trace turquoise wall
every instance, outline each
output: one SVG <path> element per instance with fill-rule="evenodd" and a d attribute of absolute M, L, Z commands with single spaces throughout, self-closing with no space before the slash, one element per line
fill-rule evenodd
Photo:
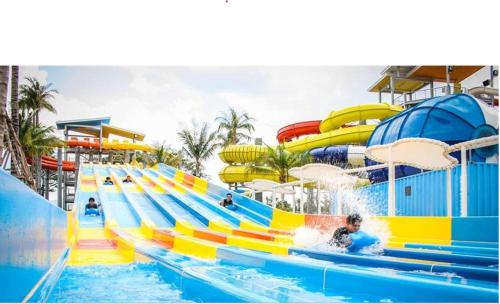
<path fill-rule="evenodd" d="M 53 205 L 42 197 L 34 192 L 17 179 L 4 170 L 0 169 L 0 302 L 20 302 L 24 298 L 47 271 L 66 251 L 67 223 L 65 211 Z"/>

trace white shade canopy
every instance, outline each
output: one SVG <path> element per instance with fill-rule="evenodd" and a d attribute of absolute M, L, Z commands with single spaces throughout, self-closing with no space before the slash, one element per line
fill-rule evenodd
<path fill-rule="evenodd" d="M 258 192 L 267 191 L 274 191 L 275 193 L 282 194 L 295 194 L 295 191 L 294 191 L 290 189 L 280 188 L 276 187 L 280 185 L 280 184 L 276 182 L 268 180 L 259 179 L 255 179 L 250 182 L 246 182 L 245 181 L 244 186 Z"/>
<path fill-rule="evenodd" d="M 323 184 L 331 186 L 336 185 L 352 184 L 356 182 L 356 177 L 345 174 L 343 169 L 339 167 L 327 164 L 315 163 L 313 164 L 308 164 L 304 166 L 297 168 L 293 168 L 289 170 L 289 174 L 294 177 L 305 180 L 309 180 L 319 182 Z"/>
<path fill-rule="evenodd" d="M 375 161 L 383 163 L 387 163 L 391 161 L 395 164 L 402 165 L 406 165 L 426 170 L 432 170 L 447 169 L 455 166 L 459 161 L 448 154 L 449 146 L 443 142 L 426 138 L 405 138 L 389 144 L 370 146 L 365 153 L 367 157 Z"/>

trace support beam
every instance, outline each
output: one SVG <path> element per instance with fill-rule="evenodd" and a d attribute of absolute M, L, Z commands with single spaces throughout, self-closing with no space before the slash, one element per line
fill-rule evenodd
<path fill-rule="evenodd" d="M 468 210 L 468 192 L 467 185 L 468 187 L 467 170 L 467 150 L 465 146 L 462 146 L 461 151 L 461 168 L 460 185 L 461 189 L 460 210 L 460 216 L 464 217 L 467 216 Z"/>
<path fill-rule="evenodd" d="M 317 214 L 320 215 L 321 213 L 320 195 L 320 182 L 317 182 L 317 191 L 316 195 L 317 207 Z"/>
<path fill-rule="evenodd" d="M 303 197 L 304 191 L 304 182 L 302 178 L 300 181 L 300 213 L 303 214 L 304 212 L 304 201 Z"/>
<path fill-rule="evenodd" d="M 434 82 L 432 79 L 429 84 L 430 86 L 430 97 L 433 98 L 434 96 Z"/>
<path fill-rule="evenodd" d="M 272 207 L 275 208 L 276 208 L 276 192 L 274 189 L 272 192 L 272 198 L 271 196 L 272 202 Z"/>
<path fill-rule="evenodd" d="M 394 89 L 395 91 L 394 85 L 395 87 L 394 81 L 394 77 L 392 76 L 390 76 L 390 83 L 391 99 L 391 104 L 394 105 L 394 99 L 395 101 L 394 94 Z"/>
<path fill-rule="evenodd" d="M 49 190 L 50 176 L 50 172 L 49 170 L 45 170 L 44 190 L 44 195 L 45 199 L 49 200 Z"/>
<path fill-rule="evenodd" d="M 450 95 L 451 94 L 450 77 L 450 70 L 451 66 L 447 66 L 445 67 L 446 69 L 446 95 Z"/>
<path fill-rule="evenodd" d="M 58 148 L 57 149 L 57 203 L 59 208 L 63 208 L 62 185 L 62 148 L 60 147 Z"/>

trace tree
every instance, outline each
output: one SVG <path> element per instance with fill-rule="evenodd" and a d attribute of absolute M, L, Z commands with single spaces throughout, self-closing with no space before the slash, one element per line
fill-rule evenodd
<path fill-rule="evenodd" d="M 47 110 L 53 113 L 58 113 L 54 107 L 51 103 L 51 101 L 59 91 L 51 88 L 52 84 L 50 83 L 47 85 L 43 85 L 35 78 L 27 77 L 28 84 L 21 85 L 20 89 L 20 93 L 21 97 L 19 103 L 21 109 L 33 112 L 33 125 L 39 125 L 39 113 L 43 110 Z"/>
<path fill-rule="evenodd" d="M 186 154 L 189 161 L 192 161 L 192 170 L 190 170 L 193 175 L 200 177 L 204 176 L 203 171 L 204 169 L 203 162 L 212 156 L 218 145 L 217 140 L 217 132 L 210 132 L 208 125 L 206 122 L 199 126 L 194 121 L 192 129 L 184 129 L 177 133 L 184 145 L 182 151 Z"/>
<path fill-rule="evenodd" d="M 5 119 L 4 116 L 6 112 L 7 96 L 7 92 L 9 73 L 9 66 L 0 66 L 0 151 L 4 146 L 4 136 L 7 131 L 7 126 L 4 122 Z"/>
<path fill-rule="evenodd" d="M 285 150 L 283 145 L 279 145 L 275 148 L 267 146 L 267 153 L 257 160 L 254 164 L 263 164 L 275 170 L 279 173 L 279 177 L 280 183 L 286 183 L 289 178 L 289 169 L 296 167 L 302 166 L 310 162 L 310 156 L 308 152 L 301 153 L 293 152 L 289 152 Z"/>
<path fill-rule="evenodd" d="M 245 112 L 238 114 L 235 109 L 230 107 L 227 113 L 222 113 L 222 115 L 216 118 L 216 121 L 219 122 L 218 129 L 219 134 L 218 137 L 221 142 L 222 146 L 232 145 L 244 142 L 250 141 L 252 132 L 254 131 L 254 127 L 252 123 L 254 120 L 249 114 Z"/>
<path fill-rule="evenodd" d="M 11 118 L 15 132 L 19 137 L 19 103 L 18 99 L 19 79 L 19 66 L 12 66 L 11 77 Z"/>
<path fill-rule="evenodd" d="M 44 155 L 48 155 L 52 154 L 54 148 L 63 144 L 63 142 L 54 135 L 54 127 L 48 127 L 40 125 L 33 125 L 32 114 L 28 114 L 27 112 L 23 111 L 20 116 L 19 136 L 19 140 L 26 155 L 32 158 L 37 158 Z"/>

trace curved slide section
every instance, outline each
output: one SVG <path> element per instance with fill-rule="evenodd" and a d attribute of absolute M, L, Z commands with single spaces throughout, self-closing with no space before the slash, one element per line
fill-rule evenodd
<path fill-rule="evenodd" d="M 284 127 L 278 130 L 277 135 L 277 139 L 279 143 L 287 142 L 293 139 L 304 135 L 319 134 L 321 129 L 319 128 L 321 121 L 319 120 L 314 121 L 308 121 L 291 124 Z"/>
<path fill-rule="evenodd" d="M 383 120 L 399 113 L 403 111 L 403 107 L 381 103 L 379 104 L 367 104 L 350 107 L 340 110 L 331 112 L 321 123 L 319 128 L 322 133 L 328 132 L 340 128 L 344 125 L 352 122 L 356 122 L 376 119 Z"/>
<path fill-rule="evenodd" d="M 321 163 L 340 164 L 348 164 L 354 167 L 364 166 L 365 160 L 365 154 L 366 148 L 365 146 L 347 145 L 340 145 L 338 146 L 331 146 L 312 149 L 310 152 L 311 156 L 313 157 L 315 162 Z"/>

